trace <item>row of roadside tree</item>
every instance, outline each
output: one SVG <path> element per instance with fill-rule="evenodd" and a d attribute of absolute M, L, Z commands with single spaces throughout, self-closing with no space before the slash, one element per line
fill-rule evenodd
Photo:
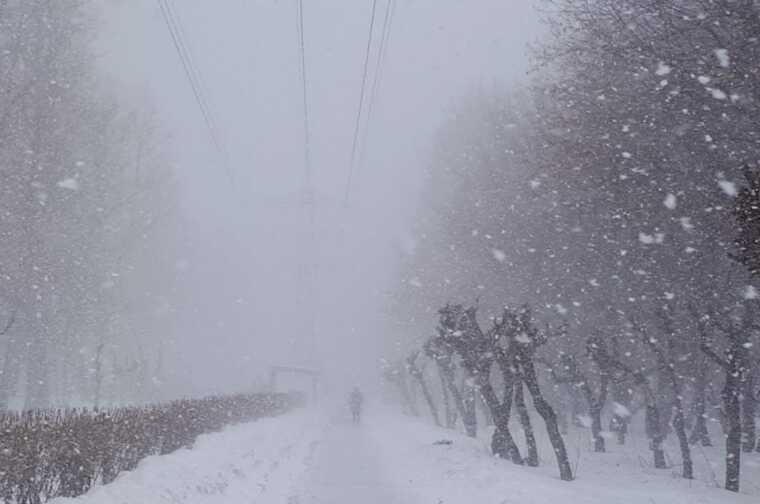
<path fill-rule="evenodd" d="M 756 450 L 755 418 L 759 295 L 752 280 L 760 269 L 760 178 L 757 164 L 760 157 L 760 16 L 756 2 L 748 0 L 688 0 L 673 2 L 634 0 L 555 0 L 542 3 L 547 35 L 533 50 L 534 67 L 528 87 L 473 93 L 455 104 L 435 143 L 421 210 L 410 240 L 394 309 L 405 352 L 385 371 L 396 383 L 401 375 L 425 381 L 420 362 L 429 358 L 440 371 L 441 386 L 422 395 L 449 403 L 447 418 L 459 417 L 471 428 L 475 405 L 482 402 L 496 425 L 493 452 L 516 461 L 534 461 L 533 443 L 527 439 L 528 454 L 518 454 L 505 420 L 512 410 L 524 421 L 525 390 L 548 427 L 563 479 L 571 479 L 560 435 L 564 419 L 588 418 L 596 451 L 605 451 L 604 431 L 613 430 L 621 443 L 636 411 L 644 418 L 655 467 L 665 467 L 662 444 L 669 433 L 678 439 L 683 477 L 693 478 L 692 443 L 726 445 L 726 489 L 738 492 L 742 451 Z M 709 419 L 721 420 L 725 441 L 710 438 Z M 408 384 L 399 389 L 408 397 Z"/>

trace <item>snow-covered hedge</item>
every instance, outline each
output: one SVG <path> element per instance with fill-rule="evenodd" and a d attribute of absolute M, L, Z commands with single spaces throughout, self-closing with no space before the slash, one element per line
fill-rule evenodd
<path fill-rule="evenodd" d="M 250 394 L 179 400 L 163 404 L 93 411 L 85 409 L 28 411 L 23 413 L 0 412 L 0 499 L 7 504 L 37 504 L 55 497 L 71 497 L 83 494 L 94 484 L 112 482 L 120 472 L 134 469 L 140 460 L 149 455 L 166 454 L 183 447 L 189 447 L 200 434 L 218 430 L 230 424 L 283 413 L 299 405 L 301 397 L 285 394 Z"/>

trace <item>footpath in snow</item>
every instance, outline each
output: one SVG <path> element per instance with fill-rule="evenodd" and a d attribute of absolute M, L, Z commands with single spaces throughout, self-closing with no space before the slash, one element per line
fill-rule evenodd
<path fill-rule="evenodd" d="M 575 463 L 579 470 L 579 479 L 570 483 L 559 481 L 552 460 L 543 460 L 540 468 L 521 467 L 488 456 L 486 439 L 470 439 L 449 430 L 435 428 L 424 422 L 391 414 L 371 413 L 361 425 L 354 425 L 343 415 L 329 416 L 309 410 L 229 428 L 222 432 L 201 437 L 193 449 L 144 460 L 135 471 L 123 474 L 112 484 L 94 489 L 88 494 L 76 499 L 57 499 L 56 504 L 162 504 L 472 504 L 552 504 L 557 503 L 590 504 L 743 504 L 757 501 L 757 496 L 731 494 L 701 481 L 685 481 L 666 472 L 648 472 L 626 462 L 622 454 L 578 454 Z M 454 441 L 449 445 L 434 443 L 444 439 Z"/>

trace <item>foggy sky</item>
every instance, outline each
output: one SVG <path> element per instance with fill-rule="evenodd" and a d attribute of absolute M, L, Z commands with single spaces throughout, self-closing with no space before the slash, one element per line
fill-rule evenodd
<path fill-rule="evenodd" d="M 305 33 L 312 138 L 313 178 L 317 196 L 316 247 L 303 250 L 303 213 L 298 205 L 303 173 L 302 110 L 298 64 L 295 0 L 175 0 L 188 39 L 207 88 L 209 101 L 230 154 L 232 181 L 225 174 L 214 151 L 155 0 L 104 0 L 101 60 L 124 93 L 135 99 L 148 98 L 169 134 L 181 191 L 184 220 L 181 294 L 174 301 L 172 378 L 183 394 L 246 387 L 264 374 L 268 363 L 313 365 L 331 370 L 337 379 L 367 382 L 374 377 L 377 359 L 403 335 L 392 334 L 386 321 L 386 294 L 398 279 L 395 266 L 409 232 L 407 223 L 415 207 L 435 130 L 454 99 L 474 89 L 508 83 L 523 78 L 527 68 L 526 44 L 536 37 L 538 22 L 530 0 L 399 0 L 364 164 L 357 170 L 348 209 L 343 204 L 371 4 L 370 0 L 305 0 Z M 313 353 L 300 327 L 298 267 L 309 254 L 316 264 L 317 346 Z M 378 35 L 385 3 L 378 1 Z M 351 363 L 338 369 L 337 360 Z"/>

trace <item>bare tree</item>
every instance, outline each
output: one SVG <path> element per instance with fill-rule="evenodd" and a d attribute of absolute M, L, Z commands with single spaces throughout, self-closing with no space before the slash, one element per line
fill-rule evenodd
<path fill-rule="evenodd" d="M 607 400 L 611 377 L 611 369 L 606 365 L 606 361 L 599 358 L 601 354 L 597 347 L 605 345 L 601 339 L 591 339 L 587 344 L 587 354 L 593 355 L 592 360 L 596 363 L 599 380 L 598 388 L 595 390 L 590 380 L 582 370 L 575 356 L 571 354 L 561 353 L 558 364 L 554 364 L 544 361 L 549 368 L 554 382 L 558 384 L 571 384 L 581 390 L 587 403 L 592 437 L 594 441 L 594 452 L 605 452 L 605 440 L 602 434 L 602 422 L 601 415 Z M 556 368 L 562 369 L 559 373 Z"/>
<path fill-rule="evenodd" d="M 413 416 L 420 416 L 416 404 L 412 399 L 406 379 L 406 369 L 402 362 L 393 364 L 385 361 L 382 369 L 383 375 L 383 379 L 388 383 L 395 385 L 399 392 L 401 399 L 401 404 L 405 412 Z"/>
<path fill-rule="evenodd" d="M 408 372 L 418 383 L 422 392 L 436 426 L 441 426 L 438 410 L 431 392 L 424 375 L 424 368 L 420 368 L 417 364 L 417 360 L 421 353 L 421 351 L 414 351 L 406 358 L 406 364 Z"/>
<path fill-rule="evenodd" d="M 437 336 L 432 337 L 424 344 L 424 350 L 428 356 L 434 360 L 438 369 L 442 383 L 444 389 L 449 395 L 454 407 L 452 416 L 459 416 L 462 420 L 467 435 L 471 437 L 475 437 L 477 433 L 476 427 L 471 421 L 467 421 L 468 414 L 465 410 L 464 399 L 463 394 L 456 381 L 457 369 L 454 350 L 450 344 L 446 341 L 446 330 L 439 326 L 437 329 Z"/>
<path fill-rule="evenodd" d="M 725 344 L 722 357 L 715 351 L 715 342 L 708 340 L 702 341 L 701 350 L 725 372 L 725 382 L 721 394 L 727 426 L 726 445 L 726 466 L 725 489 L 735 492 L 739 492 L 742 445 L 742 406 L 743 398 L 752 382 L 749 378 L 751 371 L 750 349 L 752 345 L 752 333 L 758 330 L 758 326 L 754 319 L 753 310 L 750 306 L 745 306 L 743 316 L 739 315 L 736 310 L 726 313 L 713 313 L 710 318 L 711 323 L 724 334 Z"/>
<path fill-rule="evenodd" d="M 556 457 L 561 479 L 569 482 L 573 477 L 566 448 L 560 431 L 554 410 L 544 397 L 541 391 L 535 367 L 537 349 L 547 341 L 547 335 L 540 333 L 535 327 L 530 309 L 524 305 L 520 310 L 516 311 L 505 310 L 502 320 L 497 327 L 496 332 L 500 339 L 498 347 L 505 350 L 496 354 L 511 356 L 512 362 L 517 370 L 521 381 L 520 388 L 524 382 L 532 397 L 534 406 L 544 421 L 551 444 Z"/>
<path fill-rule="evenodd" d="M 499 398 L 490 380 L 491 369 L 494 362 L 494 355 L 492 351 L 492 340 L 482 332 L 476 318 L 477 308 L 464 309 L 461 305 L 447 305 L 439 311 L 440 317 L 441 336 L 445 344 L 450 346 L 461 358 L 462 366 L 473 381 L 490 410 L 496 428 L 491 443 L 493 453 L 498 456 L 511 459 L 515 464 L 523 464 L 523 459 L 509 429 L 509 421 L 511 410 L 514 379 L 511 371 L 505 376 L 503 400 Z"/>
<path fill-rule="evenodd" d="M 686 427 L 685 413 L 682 398 L 682 385 L 676 367 L 679 357 L 676 345 L 676 336 L 672 308 L 666 305 L 657 312 L 662 324 L 663 340 L 662 344 L 656 337 L 650 335 L 645 327 L 632 318 L 630 321 L 633 328 L 639 335 L 641 340 L 656 356 L 660 371 L 667 380 L 672 392 L 673 411 L 672 424 L 679 441 L 682 460 L 682 476 L 687 479 L 693 479 L 693 465 Z"/>

